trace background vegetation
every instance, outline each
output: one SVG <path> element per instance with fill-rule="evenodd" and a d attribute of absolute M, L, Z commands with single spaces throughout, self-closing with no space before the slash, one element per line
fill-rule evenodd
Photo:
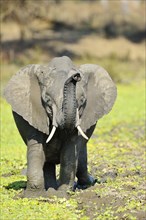
<path fill-rule="evenodd" d="M 59 56 L 66 55 L 70 56 L 77 65 L 84 63 L 96 63 L 103 66 L 111 75 L 118 87 L 118 97 L 115 105 L 111 113 L 99 121 L 95 132 L 89 143 L 88 151 L 89 159 L 89 172 L 98 178 L 98 182 L 95 186 L 83 191 L 77 191 L 69 200 L 52 197 L 54 198 L 32 200 L 28 199 L 14 199 L 15 196 L 21 192 L 26 185 L 26 177 L 22 175 L 22 169 L 26 167 L 26 148 L 19 135 L 14 123 L 11 113 L 11 108 L 1 96 L 1 209 L 1 219 L 5 220 L 8 219 L 59 219 L 100 219 L 125 219 L 140 220 L 146 218 L 145 211 L 145 160 L 144 156 L 145 152 L 145 127 L 144 123 L 145 117 L 145 95 L 144 97 L 145 87 L 144 79 L 145 75 L 145 14 L 145 1 L 139 0 L 116 1 L 112 0 L 96 0 L 86 1 L 76 0 L 72 1 L 52 0 L 0 0 L 1 16 L 1 80 L 1 94 L 6 83 L 10 77 L 18 71 L 20 67 L 32 63 L 46 63 L 55 56 Z"/>

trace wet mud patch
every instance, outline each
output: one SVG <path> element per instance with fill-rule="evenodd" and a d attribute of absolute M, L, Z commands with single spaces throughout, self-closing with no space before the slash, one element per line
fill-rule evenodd
<path fill-rule="evenodd" d="M 135 132 L 139 126 L 133 126 L 130 131 L 128 127 L 119 128 L 111 137 L 113 141 L 111 142 L 110 138 L 105 142 L 100 139 L 96 141 L 91 142 L 88 155 L 89 155 L 89 170 L 92 175 L 98 179 L 98 183 L 91 187 L 86 190 L 82 191 L 76 193 L 75 197 L 78 202 L 78 208 L 83 211 L 85 215 L 89 217 L 89 219 L 96 219 L 101 220 L 107 219 L 111 220 L 118 219 L 137 220 L 142 220 L 146 219 L 146 214 L 145 209 L 146 205 L 145 182 L 145 161 L 144 157 L 145 151 L 143 139 L 143 129 L 141 130 L 138 129 L 140 132 L 139 138 L 135 140 Z M 122 142 L 121 139 L 116 137 L 121 133 L 125 132 Z M 131 141 L 127 141 L 127 135 L 130 140 Z M 127 129 L 129 133 L 126 134 Z"/>
<path fill-rule="evenodd" d="M 104 183 L 98 184 L 83 191 L 77 192 L 73 197 L 77 200 L 78 204 L 78 209 L 82 211 L 84 215 L 88 216 L 90 220 L 91 219 L 135 219 L 144 220 L 145 218 L 145 213 L 143 209 L 140 207 L 145 205 L 145 199 L 143 195 L 144 191 L 142 193 L 142 191 L 138 193 L 138 188 L 134 188 L 134 187 L 130 185 L 125 185 L 121 186 L 120 183 L 118 187 L 114 187 L 111 182 L 109 183 Z"/>

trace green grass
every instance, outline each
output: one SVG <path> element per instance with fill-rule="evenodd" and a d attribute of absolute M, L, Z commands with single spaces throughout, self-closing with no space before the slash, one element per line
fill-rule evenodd
<path fill-rule="evenodd" d="M 67 219 L 72 220 L 80 219 L 84 220 L 91 219 L 99 220 L 129 219 L 133 220 L 138 219 L 144 219 L 144 197 L 145 165 L 145 160 L 144 155 L 145 151 L 144 128 L 145 103 L 144 90 L 144 83 L 129 85 L 118 85 L 118 95 L 116 103 L 111 113 L 99 121 L 92 139 L 90 140 L 88 149 L 89 161 L 89 169 L 92 174 L 97 177 L 100 183 L 82 192 L 76 192 L 70 199 L 48 198 L 48 200 L 40 199 L 14 199 L 15 196 L 22 191 L 26 183 L 26 177 L 21 175 L 21 171 L 26 165 L 26 148 L 19 135 L 13 120 L 10 107 L 5 100 L 1 99 L 1 185 L 0 189 L 1 197 L 1 220 L 13 219 L 30 220 L 34 219 L 38 220 L 45 219 L 56 220 Z"/>

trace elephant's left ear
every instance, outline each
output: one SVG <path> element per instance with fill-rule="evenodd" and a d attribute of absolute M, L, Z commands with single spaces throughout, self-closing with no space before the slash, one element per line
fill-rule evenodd
<path fill-rule="evenodd" d="M 82 116 L 81 125 L 82 129 L 85 131 L 88 129 L 98 121 L 103 115 L 108 113 L 111 110 L 116 98 L 117 94 L 117 90 L 115 85 L 107 72 L 101 67 L 97 65 L 91 64 L 85 64 L 80 66 L 80 70 L 83 74 L 87 83 L 87 102 Z"/>
<path fill-rule="evenodd" d="M 8 102 L 12 107 L 12 110 L 21 116 L 32 126 L 40 131 L 44 133 L 49 134 L 49 123 L 47 119 L 47 115 L 42 103 L 41 96 L 41 91 L 37 75 L 37 71 L 39 71 L 40 67 L 40 65 L 29 65 L 25 67 L 24 67 L 13 76 L 8 83 L 4 91 L 4 96 Z"/>

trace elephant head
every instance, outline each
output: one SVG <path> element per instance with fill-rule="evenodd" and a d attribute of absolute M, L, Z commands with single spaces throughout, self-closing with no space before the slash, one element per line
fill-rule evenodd
<path fill-rule="evenodd" d="M 29 124 L 45 134 L 49 135 L 47 142 L 49 142 L 55 133 L 56 129 L 60 129 L 68 133 L 72 133 L 77 128 L 82 136 L 87 139 L 86 132 L 89 128 L 97 122 L 102 116 L 110 111 L 114 103 L 116 96 L 116 87 L 108 74 L 104 69 L 97 65 L 87 64 L 82 65 L 78 68 L 74 66 L 71 60 L 67 57 L 59 57 L 53 59 L 47 66 L 39 65 L 29 65 L 21 69 L 17 74 L 12 77 L 7 86 L 4 93 L 7 100 L 11 105 L 13 110 L 23 117 Z"/>

